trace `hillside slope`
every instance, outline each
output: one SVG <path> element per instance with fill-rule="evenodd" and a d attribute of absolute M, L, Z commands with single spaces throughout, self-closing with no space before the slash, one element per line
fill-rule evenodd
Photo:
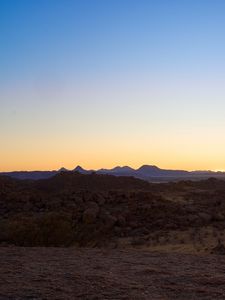
<path fill-rule="evenodd" d="M 199 182 L 185 181 L 177 183 L 153 184 L 130 177 L 117 177 L 105 175 L 71 173 L 65 172 L 49 179 L 36 181 L 22 181 L 0 176 L 0 243 L 27 246 L 51 246 L 70 245 L 97 247 L 136 247 L 164 251 L 200 252 L 211 253 L 218 244 L 225 242 L 225 182 L 214 179 Z"/>

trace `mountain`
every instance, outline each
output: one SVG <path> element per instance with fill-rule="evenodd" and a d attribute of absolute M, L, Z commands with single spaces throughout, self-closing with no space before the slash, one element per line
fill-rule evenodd
<path fill-rule="evenodd" d="M 124 166 L 122 167 L 118 166 L 112 169 L 101 169 L 96 171 L 97 174 L 108 174 L 116 176 L 134 176 L 135 178 L 135 170 L 128 166 Z"/>
<path fill-rule="evenodd" d="M 59 169 L 58 172 L 65 172 L 69 171 L 69 170 L 63 167 Z"/>
<path fill-rule="evenodd" d="M 83 174 L 90 174 L 94 172 L 93 170 L 86 170 L 82 168 L 82 167 L 78 165 L 73 171 L 76 172 Z"/>
<path fill-rule="evenodd" d="M 32 180 L 45 179 L 52 177 L 58 173 L 71 172 L 77 172 L 85 175 L 94 173 L 103 175 L 124 176 L 133 177 L 149 181 L 155 182 L 187 180 L 197 180 L 206 179 L 211 177 L 220 178 L 225 178 L 225 172 L 201 171 L 192 171 L 178 170 L 162 169 L 156 166 L 152 165 L 144 165 L 137 169 L 134 169 L 128 166 L 117 166 L 111 169 L 104 169 L 104 168 L 97 170 L 87 170 L 78 165 L 76 168 L 71 171 L 63 167 L 57 171 L 26 171 L 6 172 L 0 173 L 0 175 L 6 175 L 18 179 L 28 179 Z"/>
<path fill-rule="evenodd" d="M 144 165 L 135 171 L 142 176 L 147 176 L 145 177 L 154 176 L 184 176 L 189 174 L 191 172 L 180 170 L 171 170 L 161 169 L 156 166 Z"/>
<path fill-rule="evenodd" d="M 11 177 L 17 179 L 23 180 L 28 179 L 32 180 L 47 179 L 57 174 L 59 172 L 57 171 L 16 171 L 12 172 L 4 172 L 0 173 L 0 175 L 3 175 Z"/>
<path fill-rule="evenodd" d="M 117 176 L 130 176 L 141 179 L 154 182 L 172 181 L 187 180 L 196 180 L 207 179 L 211 177 L 221 178 L 225 178 L 225 172 L 201 171 L 192 171 L 178 170 L 162 169 L 156 166 L 152 165 L 144 165 L 137 169 L 134 169 L 128 166 L 118 166 L 111 169 L 103 169 L 95 170 L 96 174 L 105 174 Z M 79 173 L 87 174 L 83 168 L 81 168 L 81 171 L 77 170 Z"/>
<path fill-rule="evenodd" d="M 141 166 L 139 169 L 135 170 L 141 173 L 152 172 L 157 172 L 161 170 L 161 169 L 156 166 L 152 165 L 145 165 Z"/>

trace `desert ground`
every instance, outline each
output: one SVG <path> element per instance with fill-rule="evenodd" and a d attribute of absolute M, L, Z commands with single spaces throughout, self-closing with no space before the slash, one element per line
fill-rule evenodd
<path fill-rule="evenodd" d="M 220 255 L 196 255 L 177 253 L 166 253 L 137 249 L 105 249 L 49 248 L 0 247 L 0 256 L 1 269 L 0 276 L 0 299 L 15 299 L 19 300 L 26 299 L 122 299 L 178 299 L 182 300 L 199 299 L 225 299 L 225 257 Z"/>
<path fill-rule="evenodd" d="M 224 180 L 211 179 L 195 182 L 187 181 L 174 183 L 154 184 L 130 177 L 117 177 L 105 175 L 83 175 L 76 173 L 62 173 L 50 179 L 33 181 L 16 180 L 8 177 L 0 176 L 0 300 L 45 299 L 176 299 L 184 300 L 199 299 L 225 299 L 225 184 Z"/>

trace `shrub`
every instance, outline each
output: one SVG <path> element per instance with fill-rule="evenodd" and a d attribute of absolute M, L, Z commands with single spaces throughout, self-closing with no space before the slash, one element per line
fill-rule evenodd
<path fill-rule="evenodd" d="M 69 216 L 56 213 L 45 213 L 44 215 L 35 217 L 31 216 L 25 217 L 18 217 L 18 216 L 8 220 L 4 224 L 3 228 L 4 232 L 3 236 L 4 240 L 15 245 L 22 246 L 68 246 L 72 243 L 74 234 L 73 233 L 72 219 Z"/>

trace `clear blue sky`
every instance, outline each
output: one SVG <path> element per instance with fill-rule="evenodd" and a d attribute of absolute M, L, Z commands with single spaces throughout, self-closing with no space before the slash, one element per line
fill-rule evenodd
<path fill-rule="evenodd" d="M 46 169 L 57 168 L 63 165 L 69 168 L 79 163 L 86 167 L 109 167 L 119 164 L 127 164 L 137 166 L 143 163 L 156 164 L 162 167 L 194 169 L 225 169 L 225 143 L 223 137 L 225 126 L 225 1 L 219 0 L 169 0 L 88 0 L 0 0 L 0 135 L 1 139 L 0 160 L 0 170 L 25 169 Z"/>

